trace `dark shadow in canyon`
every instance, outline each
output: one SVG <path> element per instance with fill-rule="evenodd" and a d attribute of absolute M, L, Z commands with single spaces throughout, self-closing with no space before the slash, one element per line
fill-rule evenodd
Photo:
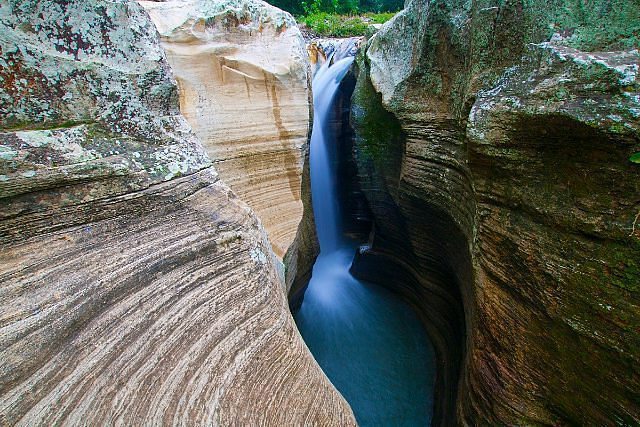
<path fill-rule="evenodd" d="M 351 99 L 357 80 L 354 71 L 346 75 L 336 97 L 331 127 L 337 139 L 338 198 L 342 207 L 341 218 L 344 232 L 354 240 L 368 243 L 360 248 L 353 261 L 350 271 L 355 278 L 382 286 L 408 303 L 417 314 L 429 336 L 435 351 L 436 369 L 432 425 L 454 425 L 456 418 L 456 403 L 467 338 L 465 331 L 472 313 L 465 313 L 465 301 L 471 301 L 472 270 L 468 239 L 448 212 L 411 195 L 409 191 L 401 190 L 400 167 L 404 150 L 404 135 L 399 143 L 391 144 L 394 148 L 386 160 L 392 163 L 391 167 L 382 169 L 371 162 L 358 158 L 355 146 L 356 134 L 351 122 Z M 300 306 L 303 295 L 299 291 L 291 301 L 293 311 Z M 368 176 L 363 180 L 363 169 Z"/>

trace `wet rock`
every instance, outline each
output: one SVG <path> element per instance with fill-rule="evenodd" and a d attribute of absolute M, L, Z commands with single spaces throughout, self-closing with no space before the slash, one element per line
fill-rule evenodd
<path fill-rule="evenodd" d="M 307 51 L 311 64 L 313 76 L 330 57 L 333 63 L 346 57 L 355 56 L 362 45 L 366 40 L 364 37 L 351 37 L 349 38 L 315 38 L 309 41 L 307 45 Z"/>

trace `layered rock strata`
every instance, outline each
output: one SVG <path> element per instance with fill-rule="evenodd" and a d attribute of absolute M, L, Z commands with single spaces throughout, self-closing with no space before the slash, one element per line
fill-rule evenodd
<path fill-rule="evenodd" d="M 301 175 L 310 127 L 310 86 L 304 40 L 292 16 L 259 0 L 176 0 L 165 2 L 140 1 L 150 14 L 160 33 L 163 46 L 178 82 L 180 98 L 180 109 L 205 147 L 221 176 L 241 199 L 253 208 L 266 229 L 276 254 L 281 258 L 293 240 L 302 215 L 301 189 Z"/>
<path fill-rule="evenodd" d="M 105 424 L 252 425 L 354 425 L 352 412 L 318 367 L 302 341 L 291 318 L 268 239 L 256 216 L 218 177 L 202 145 L 179 112 L 177 89 L 153 25 L 144 11 L 135 1 L 59 1 L 4 2 L 0 7 L 0 97 L 2 101 L 0 123 L 0 425 L 101 425 Z"/>
<path fill-rule="evenodd" d="M 640 150 L 640 58 L 631 26 L 640 12 L 635 2 L 597 2 L 587 11 L 572 3 L 414 0 L 370 41 L 360 61 L 361 72 L 353 99 L 352 115 L 356 129 L 356 151 L 361 185 L 372 209 L 375 226 L 370 248 L 358 256 L 352 270 L 359 275 L 385 279 L 412 301 L 424 317 L 438 354 L 439 366 L 435 424 L 548 425 L 581 424 L 634 425 L 640 422 L 639 371 L 640 233 L 637 226 L 640 209 L 640 168 L 629 159 Z"/>

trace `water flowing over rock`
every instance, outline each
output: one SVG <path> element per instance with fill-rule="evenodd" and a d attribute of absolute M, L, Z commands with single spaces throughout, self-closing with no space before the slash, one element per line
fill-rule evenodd
<path fill-rule="evenodd" d="M 204 144 L 220 175 L 240 197 L 252 207 L 266 229 L 276 254 L 282 258 L 294 239 L 302 214 L 301 177 L 310 124 L 310 87 L 304 40 L 291 15 L 258 0 L 176 0 L 165 2 L 140 1 L 156 25 L 179 86 L 180 109 Z"/>
<path fill-rule="evenodd" d="M 319 38 L 311 40 L 307 45 L 307 51 L 310 61 L 312 69 L 312 75 L 315 75 L 324 63 L 330 58 L 334 63 L 346 57 L 355 57 L 362 44 L 367 40 L 362 37 L 351 37 L 349 38 L 333 38 L 325 39 Z"/>
<path fill-rule="evenodd" d="M 435 367 L 432 347 L 416 313 L 396 295 L 378 286 L 356 280 L 349 271 L 358 244 L 347 237 L 343 219 L 345 206 L 341 203 L 338 184 L 343 177 L 337 174 L 342 164 L 339 135 L 333 128 L 333 118 L 339 105 L 337 97 L 343 80 L 353 63 L 355 57 L 347 55 L 336 61 L 326 62 L 317 72 L 313 80 L 314 100 L 314 124 L 310 150 L 310 166 L 314 216 L 320 245 L 320 253 L 313 268 L 313 273 L 300 308 L 295 317 L 301 333 L 316 359 L 333 383 L 349 402 L 359 423 L 363 425 L 429 425 L 431 420 L 434 371 Z"/>
<path fill-rule="evenodd" d="M 201 143 L 179 111 L 178 92 L 152 22 L 139 4 L 128 1 L 5 1 L 0 6 L 0 111 L 0 425 L 267 425 L 304 424 L 353 425 L 351 409 L 325 377 L 303 343 L 292 320 L 267 236 L 252 210 L 219 179 Z"/>
<path fill-rule="evenodd" d="M 352 270 L 361 277 L 373 276 L 390 282 L 423 312 L 439 359 L 435 424 L 546 425 L 578 424 L 635 425 L 640 421 L 640 333 L 640 232 L 637 225 L 640 208 L 640 168 L 628 159 L 640 150 L 640 56 L 624 33 L 616 37 L 619 15 L 640 16 L 634 2 L 595 2 L 593 10 L 578 12 L 569 3 L 414 0 L 371 39 L 359 60 L 360 72 L 352 106 L 360 184 L 367 197 L 376 226 L 371 248 L 358 256 Z M 589 28 L 590 21 L 607 28 L 609 39 L 596 39 L 599 29 Z"/>

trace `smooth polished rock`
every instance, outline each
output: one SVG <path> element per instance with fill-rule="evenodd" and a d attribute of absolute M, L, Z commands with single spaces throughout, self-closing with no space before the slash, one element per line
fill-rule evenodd
<path fill-rule="evenodd" d="M 220 179 L 202 145 L 180 112 L 177 88 L 154 27 L 143 8 L 131 1 L 43 1 L 0 3 L 0 96 L 3 101 L 0 125 L 0 425 L 355 425 L 350 407 L 325 377 L 303 342 L 289 313 L 284 286 L 276 270 L 277 261 L 263 227 L 253 211 Z"/>
<path fill-rule="evenodd" d="M 140 1 L 156 25 L 179 87 L 181 111 L 205 146 L 221 176 L 239 196 L 253 208 L 265 227 L 276 254 L 281 258 L 293 241 L 302 216 L 301 175 L 310 127 L 311 110 L 309 72 L 304 40 L 292 16 L 260 0 L 179 0 L 164 2 Z"/>

